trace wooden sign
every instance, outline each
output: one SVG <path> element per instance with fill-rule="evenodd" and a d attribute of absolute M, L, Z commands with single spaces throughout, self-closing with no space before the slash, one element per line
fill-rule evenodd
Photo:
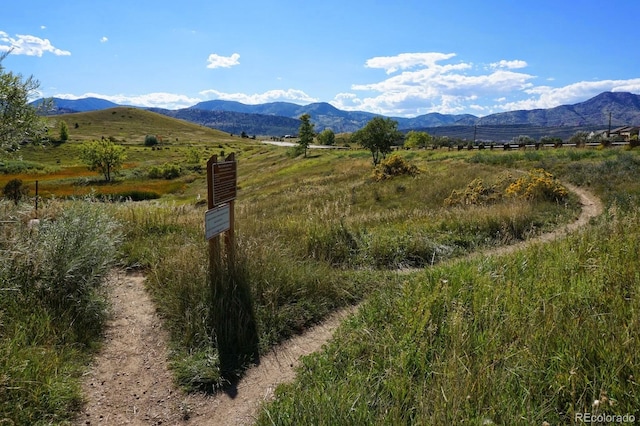
<path fill-rule="evenodd" d="M 237 178 L 237 161 L 225 161 L 223 162 L 216 162 L 212 164 L 213 169 L 212 174 L 213 200 L 213 205 L 216 206 L 232 201 L 236 198 Z"/>
<path fill-rule="evenodd" d="M 227 252 L 227 261 L 232 265 L 235 261 L 234 216 L 234 208 L 237 184 L 237 164 L 234 153 L 230 153 L 222 162 L 217 162 L 217 156 L 213 155 L 207 162 L 207 186 L 208 210 L 205 216 L 205 235 L 209 242 L 209 247 L 212 283 L 216 281 L 212 278 L 220 271 L 221 250 L 219 234 L 225 233 L 225 248 Z"/>

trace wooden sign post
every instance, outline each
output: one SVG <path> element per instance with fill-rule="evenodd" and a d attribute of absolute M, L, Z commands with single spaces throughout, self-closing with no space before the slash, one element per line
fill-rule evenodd
<path fill-rule="evenodd" d="M 247 362 L 256 362 L 259 358 L 259 340 L 252 305 L 250 283 L 240 269 L 244 266 L 236 263 L 234 232 L 234 208 L 237 184 L 237 164 L 233 152 L 222 161 L 218 161 L 217 156 L 212 156 L 207 163 L 208 195 L 208 210 L 205 215 L 205 235 L 209 242 L 211 299 L 211 316 L 220 362 L 221 376 L 229 380 L 236 380 L 239 369 Z M 224 243 L 225 257 L 222 256 L 220 237 L 224 232 L 225 238 Z"/>
<path fill-rule="evenodd" d="M 234 153 L 230 153 L 222 162 L 218 162 L 216 154 L 207 161 L 208 203 L 208 210 L 205 215 L 205 236 L 209 240 L 210 262 L 213 271 L 219 270 L 221 263 L 220 259 L 221 251 L 219 235 L 225 232 L 225 247 L 229 262 L 233 264 L 235 257 L 234 222 L 234 205 L 237 192 L 237 164 Z"/>

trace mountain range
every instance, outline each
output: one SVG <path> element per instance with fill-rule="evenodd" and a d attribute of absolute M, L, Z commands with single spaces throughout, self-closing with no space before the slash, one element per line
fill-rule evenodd
<path fill-rule="evenodd" d="M 300 124 L 299 117 L 303 114 L 309 114 L 317 132 L 329 128 L 338 133 L 352 132 L 365 126 L 367 122 L 379 114 L 357 111 L 344 111 L 324 102 L 301 105 L 284 102 L 277 102 L 253 105 L 233 101 L 213 100 L 198 103 L 190 107 L 174 110 L 155 108 L 146 108 L 151 111 L 235 134 L 245 133 L 249 135 L 278 136 L 297 133 Z M 394 117 L 400 130 L 429 130 L 449 128 L 459 129 L 483 126 L 492 127 L 501 126 L 514 128 L 516 135 L 520 128 L 543 127 L 564 127 L 568 128 L 585 127 L 592 128 L 628 125 L 640 125 L 640 95 L 624 92 L 604 92 L 584 102 L 545 109 L 523 110 L 499 113 L 478 117 L 468 114 L 463 115 L 431 113 L 412 118 Z M 53 98 L 53 114 L 91 111 L 123 106 L 100 98 L 87 98 L 72 100 Z M 41 98 L 33 103 L 42 102 Z"/>

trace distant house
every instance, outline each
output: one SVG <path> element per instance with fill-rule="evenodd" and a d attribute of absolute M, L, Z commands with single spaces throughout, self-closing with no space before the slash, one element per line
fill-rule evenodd
<path fill-rule="evenodd" d="M 640 132 L 640 127 L 634 126 L 622 126 L 611 130 L 609 134 L 611 138 L 621 139 L 627 141 L 629 141 L 635 134 L 636 138 Z"/>

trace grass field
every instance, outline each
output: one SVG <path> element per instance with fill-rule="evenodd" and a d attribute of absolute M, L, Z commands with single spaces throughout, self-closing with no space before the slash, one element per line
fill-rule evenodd
<path fill-rule="evenodd" d="M 42 200 L 39 215 L 56 223 L 68 206 L 87 203 L 59 200 L 82 196 L 128 198 L 137 191 L 161 197 L 149 201 L 88 203 L 120 225 L 122 239 L 117 241 L 117 260 L 123 266 L 144 269 L 149 290 L 171 336 L 171 361 L 178 383 L 190 390 L 215 391 L 244 370 L 251 355 L 225 366 L 220 300 L 232 301 L 238 308 L 225 316 L 250 322 L 246 332 L 226 332 L 239 342 L 249 342 L 258 353 L 322 320 L 332 310 L 366 300 L 361 312 L 343 327 L 329 349 L 306 360 L 297 382 L 279 390 L 279 400 L 263 409 L 261 424 L 439 423 L 492 421 L 496 423 L 564 423 L 604 393 L 612 404 L 607 412 L 622 412 L 638 405 L 635 381 L 623 377 L 637 377 L 635 294 L 638 276 L 632 261 L 639 187 L 635 178 L 640 161 L 635 151 L 570 149 L 501 152 L 403 151 L 397 153 L 420 173 L 375 181 L 368 151 L 311 151 L 308 158 L 292 157 L 286 148 L 269 146 L 140 110 L 126 109 L 62 116 L 70 127 L 70 141 L 51 147 L 24 147 L 17 156 L 0 159 L 0 187 L 18 176 L 31 190 L 37 179 Z M 99 339 L 99 326 L 79 343 L 75 339 L 49 340 L 19 337 L 18 328 L 32 336 L 43 336 L 70 306 L 34 308 L 19 301 L 10 306 L 0 301 L 0 343 L 7 356 L 0 372 L 0 398 L 6 401 L 0 418 L 65 420 L 79 408 L 78 377 Z M 238 160 L 237 261 L 211 283 L 204 229 L 206 183 L 204 167 L 207 157 L 234 152 Z M 558 195 L 561 185 L 553 178 L 533 173 L 541 168 L 559 178 L 595 190 L 609 205 L 607 219 L 591 225 L 590 231 L 557 243 L 506 257 L 438 265 L 441 261 L 459 258 L 476 250 L 520 241 L 572 221 L 580 210 L 575 197 L 506 195 L 526 185 Z M 87 171 L 78 158 L 81 142 L 106 137 L 125 145 L 128 159 L 113 183 L 103 183 L 97 173 Z M 3 203 L 3 216 L 17 223 L 3 225 L 3 251 L 17 238 L 33 238 L 24 224 L 35 214 L 29 201 L 15 207 Z M 26 394 L 21 384 L 33 380 L 19 362 L 23 350 L 52 359 L 48 351 L 58 354 L 61 363 L 38 371 L 39 383 Z M 149 179 L 150 168 L 177 165 L 181 175 L 173 179 Z M 30 298 L 31 284 L 25 281 L 2 287 Z M 146 134 L 162 135 L 160 149 L 143 147 Z M 104 300 L 97 284 L 87 300 Z M 11 276 L 15 264 L 4 262 L 3 277 Z M 55 409 L 41 395 L 53 395 L 58 402 Z M 11 407 L 32 407 L 30 411 L 13 411 Z M 62 376 L 70 378 L 68 383 L 56 385 Z"/>

